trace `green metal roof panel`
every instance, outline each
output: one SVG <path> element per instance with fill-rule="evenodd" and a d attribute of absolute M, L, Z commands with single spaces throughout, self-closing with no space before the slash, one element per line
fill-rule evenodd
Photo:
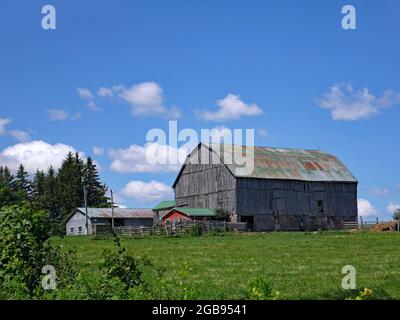
<path fill-rule="evenodd" d="M 333 182 L 357 182 L 357 180 L 338 158 L 322 151 L 316 150 L 290 149 L 235 145 L 227 147 L 217 144 L 210 144 L 209 147 L 220 156 L 221 159 L 233 174 L 237 177 L 273 179 L 280 179 L 310 181 Z M 234 159 L 235 153 L 244 155 L 244 152 L 254 152 L 254 170 L 248 175 L 238 175 L 236 169 L 241 167 L 232 161 L 226 161 L 226 159 Z"/>
<path fill-rule="evenodd" d="M 189 216 L 216 216 L 216 212 L 211 209 L 207 208 L 194 208 L 182 207 L 178 207 L 170 210 L 176 210 L 185 214 Z"/>
<path fill-rule="evenodd" d="M 160 210 L 172 208 L 175 206 L 175 200 L 165 200 L 167 201 L 162 201 L 153 208 L 152 210 Z"/>

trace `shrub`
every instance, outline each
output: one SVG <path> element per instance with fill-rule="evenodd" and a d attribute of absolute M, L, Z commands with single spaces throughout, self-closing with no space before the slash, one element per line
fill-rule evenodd
<path fill-rule="evenodd" d="M 18 281 L 18 286 L 24 287 L 27 292 L 32 293 L 38 284 L 40 283 L 42 267 L 47 264 L 48 257 L 50 256 L 50 249 L 46 243 L 49 236 L 48 231 L 47 216 L 45 212 L 40 210 L 33 210 L 27 205 L 21 207 L 13 206 L 2 209 L 0 223 L 0 248 L 2 249 L 0 253 L 0 281 L 8 281 L 12 277 L 17 278 L 11 285 L 15 288 L 14 284 Z"/>
<path fill-rule="evenodd" d="M 257 277 L 252 281 L 250 282 L 249 289 L 249 294 L 248 298 L 252 300 L 274 300 L 278 299 L 279 296 L 279 292 L 273 290 L 270 284 L 262 278 L 261 277 Z"/>

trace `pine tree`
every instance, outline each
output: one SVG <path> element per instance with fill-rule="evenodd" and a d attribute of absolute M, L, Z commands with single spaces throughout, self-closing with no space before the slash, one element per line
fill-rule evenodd
<path fill-rule="evenodd" d="M 1 165 L 0 170 L 0 208 L 4 206 L 11 205 L 17 203 L 17 196 L 15 190 L 15 182 L 14 177 L 11 173 L 7 166 L 3 167 Z"/>
<path fill-rule="evenodd" d="M 62 217 L 60 214 L 60 204 L 57 185 L 57 179 L 56 174 L 53 168 L 54 167 L 50 167 L 44 179 L 44 194 L 43 198 L 44 204 L 43 210 L 44 208 L 49 214 L 50 222 L 54 230 L 54 226 L 58 225 L 62 219 Z"/>
<path fill-rule="evenodd" d="M 99 176 L 96 165 L 94 164 L 92 158 L 88 157 L 85 164 L 84 168 L 84 172 L 85 180 L 87 191 L 87 200 L 88 206 L 95 207 L 104 207 L 108 205 L 106 196 L 107 188 L 105 185 L 100 182 Z"/>
<path fill-rule="evenodd" d="M 32 201 L 35 207 L 40 209 L 44 209 L 46 205 L 45 200 L 45 181 L 46 177 L 44 172 L 42 171 L 37 170 L 34 177 L 32 187 Z"/>
<path fill-rule="evenodd" d="M 13 190 L 15 190 L 15 178 L 11 173 L 11 172 L 7 166 L 3 167 L 5 168 L 1 167 L 0 182 L 0 186 L 4 186 L 9 188 Z"/>
<path fill-rule="evenodd" d="M 22 164 L 20 164 L 19 168 L 16 175 L 15 184 L 16 189 L 18 198 L 22 201 L 28 201 L 32 191 L 31 184 L 28 174 L 25 170 Z"/>
<path fill-rule="evenodd" d="M 70 152 L 64 160 L 58 172 L 57 183 L 58 188 L 57 188 L 60 201 L 60 209 L 63 216 L 65 217 L 71 213 L 74 208 L 79 207 L 83 205 L 83 186 L 82 182 L 83 170 L 83 162 L 81 158 L 80 160 L 79 154 L 75 154 L 75 156 Z"/>

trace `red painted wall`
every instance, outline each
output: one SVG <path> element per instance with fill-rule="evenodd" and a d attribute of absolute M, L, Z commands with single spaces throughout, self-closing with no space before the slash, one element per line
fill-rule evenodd
<path fill-rule="evenodd" d="M 178 219 L 186 220 L 190 220 L 190 218 L 186 215 L 178 211 L 174 210 L 162 218 L 162 223 L 165 224 L 168 219 L 172 224 L 174 220 L 180 220 Z"/>

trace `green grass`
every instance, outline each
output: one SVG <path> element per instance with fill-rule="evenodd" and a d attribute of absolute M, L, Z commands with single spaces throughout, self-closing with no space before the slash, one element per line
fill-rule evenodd
<path fill-rule="evenodd" d="M 332 299 L 345 297 L 347 293 L 341 289 L 342 274 L 341 270 L 344 265 L 353 265 L 357 270 L 357 288 L 369 287 L 374 291 L 374 297 L 381 299 L 400 299 L 400 233 L 350 232 L 323 232 L 319 233 L 277 232 L 273 233 L 233 234 L 200 237 L 127 239 L 121 242 L 130 254 L 146 256 L 152 260 L 155 265 L 167 267 L 170 272 L 178 272 L 186 262 L 190 267 L 189 282 L 196 287 L 199 299 L 240 299 L 248 290 L 248 283 L 257 276 L 261 276 L 271 282 L 274 289 L 280 292 L 280 297 L 284 299 Z M 95 240 L 90 237 L 67 237 L 51 239 L 56 243 L 61 243 L 67 248 L 76 248 L 79 267 L 95 271 L 102 260 L 103 249 L 113 249 L 115 246 L 112 240 Z"/>

